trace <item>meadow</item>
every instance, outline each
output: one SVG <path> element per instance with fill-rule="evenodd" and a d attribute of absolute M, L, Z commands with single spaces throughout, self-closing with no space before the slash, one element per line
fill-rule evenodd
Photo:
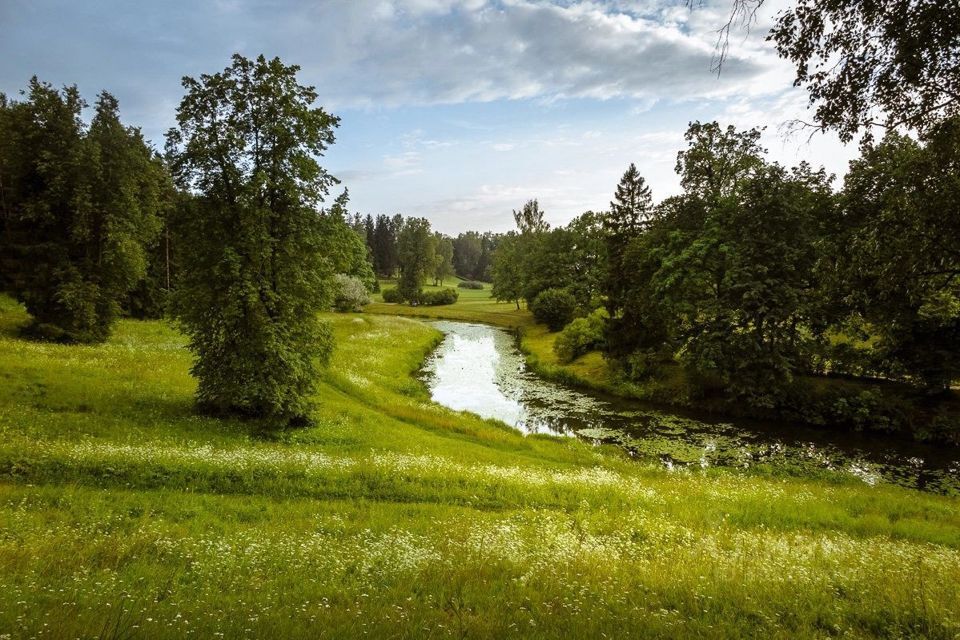
<path fill-rule="evenodd" d="M 275 432 L 252 420 L 206 418 L 196 414 L 184 338 L 165 322 L 123 320 L 107 343 L 95 346 L 65 346 L 24 340 L 17 333 L 27 314 L 7 297 L 0 300 L 0 638 L 354 637 L 590 637 L 956 637 L 960 632 L 960 511 L 957 499 L 844 479 L 766 477 L 719 470 L 673 471 L 635 462 L 618 450 L 567 438 L 525 437 L 501 424 L 435 406 L 414 374 L 441 335 L 416 319 L 369 314 L 329 314 L 338 346 L 318 388 L 312 426 Z M 525 313 L 464 289 L 453 307 L 411 311 L 460 314 L 500 313 L 503 322 L 530 323 Z"/>

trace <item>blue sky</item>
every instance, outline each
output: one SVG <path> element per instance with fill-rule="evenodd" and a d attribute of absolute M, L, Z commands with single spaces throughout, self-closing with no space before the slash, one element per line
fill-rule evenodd
<path fill-rule="evenodd" d="M 160 147 L 182 93 L 180 76 L 216 72 L 227 66 L 231 53 L 275 55 L 302 66 L 301 80 L 317 87 L 322 105 L 343 118 L 336 142 L 323 162 L 350 190 L 352 211 L 428 216 L 436 229 L 453 234 L 466 229 L 506 230 L 512 226 L 511 210 L 536 196 L 551 223 L 562 224 L 586 209 L 605 209 L 622 171 L 634 161 L 659 199 L 678 192 L 673 166 L 688 121 L 714 119 L 741 127 L 766 126 L 764 140 L 772 158 L 791 165 L 805 159 L 840 175 L 856 152 L 830 136 L 785 135 L 782 125 L 795 117 L 808 117 L 805 92 L 792 86 L 792 71 L 762 38 L 780 3 L 768 0 L 754 28 L 733 38 L 730 57 L 719 77 L 711 71 L 717 28 L 724 23 L 731 0 L 709 0 L 692 12 L 683 0 L 327 0 L 307 2 L 288 0 L 166 0 L 162 2 L 0 0 L 0 91 L 14 96 L 34 74 L 57 85 L 76 83 L 89 100 L 102 88 L 118 96 L 124 120 L 139 126 Z"/>

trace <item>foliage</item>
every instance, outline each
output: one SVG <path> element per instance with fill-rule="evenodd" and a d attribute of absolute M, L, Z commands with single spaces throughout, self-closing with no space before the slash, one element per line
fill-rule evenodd
<path fill-rule="evenodd" d="M 349 196 L 346 190 L 336 198 L 331 207 L 323 212 L 321 223 L 322 253 L 327 263 L 326 273 L 341 273 L 356 277 L 361 281 L 368 291 L 373 291 L 377 285 L 377 281 L 366 245 L 360 232 L 347 222 L 346 208 Z"/>
<path fill-rule="evenodd" d="M 399 290 L 399 288 L 392 288 L 382 289 L 381 295 L 384 302 L 389 303 L 402 303 L 404 299 Z"/>
<path fill-rule="evenodd" d="M 492 271 L 492 283 L 491 294 L 498 301 L 514 302 L 518 311 L 520 308 L 520 301 L 523 296 L 524 275 L 523 266 L 523 242 L 520 236 L 515 232 L 511 231 L 502 238 L 493 258 Z"/>
<path fill-rule="evenodd" d="M 361 311 L 362 307 L 370 303 L 370 298 L 363 282 L 356 277 L 344 274 L 338 274 L 334 276 L 334 286 L 333 305 L 336 310 L 342 312 L 356 312 Z"/>
<path fill-rule="evenodd" d="M 0 286 L 14 293 L 26 306 L 34 321 L 26 330 L 40 337 L 73 342 L 93 342 L 105 340 L 121 309 L 121 301 L 146 273 L 146 246 L 153 242 L 159 227 L 158 216 L 168 181 L 165 169 L 138 130 L 121 124 L 117 100 L 107 92 L 99 94 L 90 126 L 85 128 L 80 115 L 85 104 L 75 86 L 59 91 L 33 77 L 24 102 L 0 101 L 0 210 L 4 229 L 0 239 Z"/>
<path fill-rule="evenodd" d="M 459 297 L 459 292 L 453 288 L 447 288 L 437 291 L 427 291 L 421 292 L 416 300 L 418 304 L 429 306 L 433 306 L 448 305 L 456 303 Z"/>
<path fill-rule="evenodd" d="M 427 277 L 435 267 L 435 246 L 429 222 L 426 218 L 409 218 L 405 222 L 399 235 L 398 244 L 398 251 L 400 274 L 397 289 L 404 300 L 417 300 Z"/>
<path fill-rule="evenodd" d="M 437 232 L 433 235 L 434 253 L 434 263 L 431 273 L 433 277 L 435 285 L 442 285 L 444 280 L 454 275 L 454 268 L 452 264 L 454 248 L 451 239 Z"/>
<path fill-rule="evenodd" d="M 296 82 L 297 67 L 260 57 L 253 61 L 235 54 L 231 66 L 220 73 L 182 80 L 186 93 L 177 111 L 178 128 L 168 132 L 168 149 L 181 185 L 199 194 L 196 215 L 182 222 L 181 275 L 176 289 L 174 311 L 197 359 L 191 371 L 198 379 L 197 397 L 202 408 L 218 412 L 230 411 L 279 421 L 302 420 L 308 412 L 317 376 L 317 365 L 328 358 L 333 344 L 328 329 L 318 321 L 317 310 L 330 307 L 330 269 L 328 233 L 334 217 L 316 211 L 334 181 L 315 160 L 333 143 L 338 119 L 313 106 L 317 92 Z"/>
<path fill-rule="evenodd" d="M 609 315 L 606 309 L 601 308 L 595 310 L 585 317 L 575 319 L 565 326 L 554 343 L 554 352 L 561 363 L 568 363 L 591 350 L 600 349 L 604 346 L 606 331 L 606 324 L 609 319 Z"/>
<path fill-rule="evenodd" d="M 630 265 L 624 270 L 640 280 L 629 295 L 624 316 L 611 321 L 610 336 L 616 354 L 631 354 L 629 361 L 639 374 L 649 372 L 663 356 L 676 355 L 704 385 L 719 384 L 723 389 L 758 406 L 770 406 L 798 372 L 805 370 L 804 355 L 817 331 L 817 275 L 819 232 L 834 206 L 827 174 L 802 165 L 790 171 L 763 161 L 755 144 L 758 133 L 754 130 L 743 132 L 695 123 L 688 134 L 690 148 L 681 154 L 677 165 L 687 192 L 680 198 L 666 202 L 649 233 L 628 250 Z"/>
<path fill-rule="evenodd" d="M 879 340 L 873 346 L 888 376 L 917 380 L 931 389 L 944 389 L 960 376 L 960 176 L 960 119 L 952 119 L 935 128 L 921 143 L 892 132 L 878 144 L 868 146 L 862 158 L 853 162 L 846 178 L 843 197 L 844 227 L 838 235 L 836 257 L 841 281 L 833 283 L 852 312 L 865 318 Z"/>
<path fill-rule="evenodd" d="M 466 280 L 458 283 L 458 288 L 477 290 L 484 290 L 484 283 L 477 281 Z"/>
<path fill-rule="evenodd" d="M 549 288 L 544 290 L 537 295 L 530 304 L 530 308 L 537 321 L 546 324 L 552 331 L 558 331 L 571 321 L 576 309 L 576 300 L 570 292 L 564 289 Z"/>
<path fill-rule="evenodd" d="M 630 283 L 630 278 L 626 276 L 624 255 L 630 243 L 639 236 L 649 220 L 653 207 L 651 191 L 637 170 L 635 164 L 631 163 L 618 184 L 609 212 L 602 216 L 602 224 L 606 246 L 606 269 L 602 280 L 607 309 L 610 316 L 619 317 L 623 312 L 625 291 Z"/>
<path fill-rule="evenodd" d="M 870 140 L 872 126 L 879 125 L 889 130 L 906 127 L 925 133 L 946 119 L 960 114 L 960 96 L 956 89 L 960 84 L 960 4 L 936 0 L 881 0 L 870 2 L 855 0 L 796 0 L 795 5 L 780 13 L 768 39 L 776 43 L 780 55 L 796 67 L 796 84 L 806 86 L 818 128 L 836 130 L 842 141 L 849 141 L 862 130 Z"/>

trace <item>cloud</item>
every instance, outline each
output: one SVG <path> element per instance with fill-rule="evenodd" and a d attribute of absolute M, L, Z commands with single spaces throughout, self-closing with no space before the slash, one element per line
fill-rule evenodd
<path fill-rule="evenodd" d="M 503 99 L 634 98 L 648 104 L 662 98 L 680 99 L 720 97 L 749 90 L 764 91 L 762 79 L 771 71 L 774 59 L 767 50 L 763 56 L 749 46 L 738 47 L 730 57 L 720 78 L 711 74 L 716 26 L 723 21 L 723 13 L 709 8 L 677 12 L 675 3 L 665 2 L 660 9 L 634 3 L 569 2 L 557 3 L 532 0 L 473 1 L 467 2 L 412 0 L 388 2 L 361 1 L 324 3 L 305 10 L 288 9 L 299 14 L 293 32 L 283 29 L 285 47 L 298 59 L 325 99 L 343 107 L 372 107 L 486 102 Z M 266 37 L 280 39 L 280 31 Z"/>

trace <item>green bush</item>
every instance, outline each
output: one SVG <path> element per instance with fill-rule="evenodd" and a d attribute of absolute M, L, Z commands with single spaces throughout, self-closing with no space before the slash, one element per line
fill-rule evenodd
<path fill-rule="evenodd" d="M 360 311 L 362 307 L 370 303 L 370 299 L 366 288 L 361 280 L 356 277 L 344 274 L 338 274 L 334 276 L 334 301 L 333 305 L 336 310 L 342 312 L 355 312 Z"/>
<path fill-rule="evenodd" d="M 437 291 L 430 291 L 421 293 L 418 299 L 418 303 L 422 305 L 431 306 L 447 305 L 455 303 L 460 295 L 456 289 L 447 288 Z"/>
<path fill-rule="evenodd" d="M 564 289 L 550 288 L 539 293 L 530 304 L 530 308 L 537 321 L 548 325 L 551 331 L 559 331 L 572 320 L 576 306 L 576 300 L 570 292 Z"/>
<path fill-rule="evenodd" d="M 485 287 L 482 282 L 469 280 L 467 281 L 463 281 L 458 284 L 459 289 L 460 288 L 476 290 L 481 290 Z"/>
<path fill-rule="evenodd" d="M 398 303 L 403 302 L 403 298 L 398 289 L 396 288 L 389 288 L 382 291 L 382 298 L 384 302 L 391 303 Z"/>
<path fill-rule="evenodd" d="M 562 362 L 570 362 L 591 350 L 603 348 L 606 325 L 609 315 L 605 309 L 601 308 L 595 310 L 586 317 L 573 319 L 561 332 L 554 344 L 553 349 L 558 358 Z"/>

